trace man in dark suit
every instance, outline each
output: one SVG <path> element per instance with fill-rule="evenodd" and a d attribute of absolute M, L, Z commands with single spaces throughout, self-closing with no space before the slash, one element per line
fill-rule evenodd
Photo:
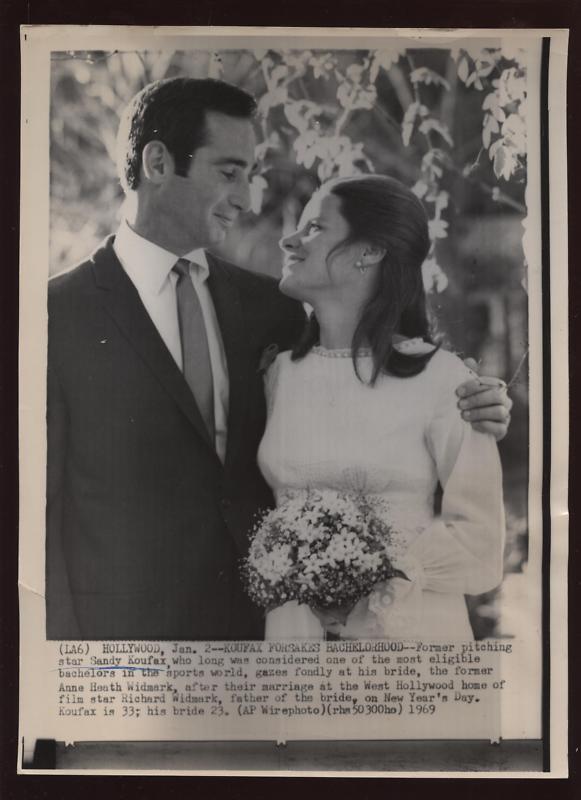
<path fill-rule="evenodd" d="M 280 294 L 274 281 L 228 264 L 203 249 L 220 243 L 239 213 L 249 208 L 249 175 L 254 162 L 253 97 L 221 81 L 176 79 L 150 84 L 131 101 L 120 128 L 120 177 L 127 196 L 126 217 L 115 237 L 110 237 L 86 262 L 49 282 L 47 535 L 47 638 L 193 640 L 262 638 L 262 621 L 245 596 L 237 573 L 255 513 L 273 501 L 255 462 L 265 418 L 260 356 L 270 344 L 286 350 L 298 336 L 304 321 L 302 307 Z M 475 404 L 496 406 L 492 419 L 503 402 L 496 396 L 483 403 L 476 394 Z"/>

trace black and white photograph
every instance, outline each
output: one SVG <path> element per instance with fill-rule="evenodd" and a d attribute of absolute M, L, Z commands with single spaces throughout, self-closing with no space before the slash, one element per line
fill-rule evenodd
<path fill-rule="evenodd" d="M 28 696 L 21 709 L 22 768 L 35 770 L 35 743 L 52 741 L 56 772 L 137 769 L 383 774 L 425 772 L 509 774 L 564 773 L 565 700 L 562 674 L 565 631 L 547 627 L 547 591 L 551 590 L 551 615 L 565 615 L 566 519 L 547 529 L 540 491 L 551 455 L 543 450 L 547 375 L 566 388 L 566 343 L 554 309 L 566 305 L 565 201 L 553 181 L 566 179 L 564 104 L 556 88 L 566 79 L 566 31 L 287 31 L 44 27 L 23 29 L 23 148 L 30 156 L 22 183 L 21 381 L 35 401 L 21 411 L 21 677 Z M 456 742 L 445 757 L 407 750 L 396 762 L 380 743 L 417 739 Z M 311 742 L 291 760 L 272 753 L 278 743 Z M 324 749 L 330 740 L 358 743 L 344 760 Z M 566 464 L 556 454 L 551 479 L 566 480 Z M 555 487 L 553 509 L 566 500 L 566 484 Z M 552 441 L 565 445 L 564 414 Z"/>

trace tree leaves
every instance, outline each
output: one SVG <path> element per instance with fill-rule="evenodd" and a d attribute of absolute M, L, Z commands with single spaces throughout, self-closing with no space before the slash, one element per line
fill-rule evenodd
<path fill-rule="evenodd" d="M 373 108 L 377 98 L 377 91 L 373 83 L 369 79 L 369 59 L 366 59 L 362 62 L 355 62 L 349 65 L 346 70 L 344 79 L 340 81 L 337 91 L 337 98 L 341 106 L 348 111 L 352 111 L 360 109 L 369 110 Z M 335 74 L 339 77 L 337 69 Z"/>
<path fill-rule="evenodd" d="M 337 98 L 342 107 L 351 111 L 360 109 L 369 110 L 373 108 L 377 98 L 377 93 L 375 87 L 371 85 L 367 86 L 362 86 L 356 83 L 345 81 L 338 86 L 337 93 Z"/>
<path fill-rule="evenodd" d="M 433 132 L 438 133 L 450 147 L 453 147 L 454 142 L 447 127 L 438 120 L 432 117 L 428 117 L 419 125 L 419 132 L 420 132 L 427 136 Z"/>
<path fill-rule="evenodd" d="M 492 92 L 487 94 L 482 104 L 482 109 L 487 112 L 499 122 L 501 123 L 506 119 L 506 114 L 500 103 L 500 98 L 497 92 Z"/>
<path fill-rule="evenodd" d="M 442 239 L 448 237 L 448 222 L 438 217 L 434 219 L 428 221 L 430 239 L 434 240 L 437 239 Z"/>
<path fill-rule="evenodd" d="M 425 292 L 429 293 L 434 292 L 439 293 L 443 292 L 448 286 L 448 279 L 433 255 L 424 261 L 422 268 L 422 275 Z"/>
<path fill-rule="evenodd" d="M 429 109 L 418 101 L 413 101 L 407 108 L 404 115 L 401 128 L 401 135 L 404 146 L 408 147 L 409 146 L 414 129 L 419 120 L 428 116 L 429 114 Z"/>
<path fill-rule="evenodd" d="M 456 165 L 453 130 L 446 123 L 452 118 L 444 111 L 458 91 L 482 92 L 482 153 L 487 152 L 497 181 L 511 181 L 521 176 L 526 165 L 526 78 L 522 48 L 485 48 L 462 39 L 462 47 L 450 47 L 450 58 L 455 59 L 459 90 L 452 80 L 453 64 L 448 62 L 445 72 L 431 49 L 410 51 L 396 39 L 385 48 L 367 51 L 263 50 L 238 52 L 224 51 L 129 52 L 71 53 L 61 74 L 59 115 L 51 121 L 61 160 L 55 169 L 61 189 L 67 182 L 67 174 L 77 169 L 76 154 L 92 150 L 91 169 L 87 169 L 83 192 L 91 192 L 91 183 L 107 171 L 108 179 L 114 175 L 111 160 L 115 154 L 115 132 L 121 107 L 144 83 L 174 74 L 209 75 L 245 86 L 257 96 L 262 139 L 255 152 L 262 171 L 251 181 L 251 208 L 259 214 L 269 187 L 265 174 L 271 168 L 283 169 L 283 176 L 301 166 L 321 180 L 374 171 L 378 163 L 383 170 L 402 156 L 414 191 L 427 208 L 432 248 L 426 274 L 433 291 L 441 291 L 446 279 L 436 261 L 436 246 L 450 231 L 449 206 L 449 176 L 466 174 L 462 165 Z M 489 196 L 503 202 L 508 198 L 496 187 L 485 187 Z M 407 158 L 396 139 L 398 129 L 403 148 L 409 148 Z M 398 156 L 386 156 L 386 151 L 394 148 Z"/>
<path fill-rule="evenodd" d="M 484 120 L 482 137 L 485 148 L 489 148 L 490 146 L 492 135 L 500 131 L 500 127 L 497 119 L 491 114 L 486 114 Z"/>
<path fill-rule="evenodd" d="M 392 47 L 371 52 L 370 56 L 369 79 L 371 83 L 375 83 L 381 69 L 389 71 L 394 64 L 396 64 L 406 51 L 405 45 L 401 46 L 394 45 Z"/>
<path fill-rule="evenodd" d="M 484 83 L 483 79 L 487 78 L 495 68 L 495 60 L 493 56 L 494 51 L 487 48 L 479 49 L 476 54 L 469 54 L 465 48 L 457 50 L 458 68 L 458 78 L 468 87 L 474 86 L 479 91 L 484 90 Z"/>
<path fill-rule="evenodd" d="M 268 186 L 267 182 L 263 175 L 258 174 L 253 176 L 249 186 L 250 192 L 251 211 L 255 214 L 260 214 L 262 209 L 264 193 Z"/>
<path fill-rule="evenodd" d="M 341 177 L 347 177 L 361 172 L 360 164 L 366 166 L 370 172 L 374 168 L 364 153 L 363 143 L 355 143 L 347 136 L 320 136 L 313 130 L 302 133 L 294 142 L 297 163 L 301 164 L 307 169 L 311 169 L 318 159 L 317 174 L 320 180 L 324 181 L 334 176 Z"/>
<path fill-rule="evenodd" d="M 310 100 L 286 101 L 284 108 L 284 112 L 287 119 L 297 130 L 304 133 L 312 127 L 318 115 L 322 113 L 322 107 Z"/>
<path fill-rule="evenodd" d="M 426 67 L 421 67 L 412 71 L 409 76 L 410 80 L 413 84 L 417 84 L 422 83 L 426 85 L 431 85 L 431 84 L 442 87 L 449 92 L 450 88 L 450 85 L 448 81 L 436 72 Z"/>
<path fill-rule="evenodd" d="M 524 155 L 526 152 L 526 127 L 524 117 L 520 114 L 512 113 L 507 117 L 502 126 L 501 132 L 506 142 L 513 146 L 519 155 Z"/>
<path fill-rule="evenodd" d="M 483 144 L 488 150 L 496 178 L 508 180 L 524 165 L 526 157 L 526 125 L 525 121 L 526 87 L 525 76 L 522 69 L 511 67 L 501 71 L 499 78 L 492 81 L 493 90 L 484 99 L 482 107 L 485 112 L 483 120 Z"/>
<path fill-rule="evenodd" d="M 489 153 L 491 160 L 493 160 L 493 168 L 497 178 L 502 178 L 508 181 L 516 170 L 519 165 L 519 158 L 516 149 L 510 144 L 508 140 L 501 138 L 494 142 L 490 148 Z"/>
<path fill-rule="evenodd" d="M 328 80 L 332 77 L 337 65 L 337 59 L 330 53 L 325 53 L 321 56 L 311 55 L 309 60 L 309 64 L 312 68 L 313 72 L 313 76 L 317 79 L 321 78 Z"/>
<path fill-rule="evenodd" d="M 280 87 L 268 92 L 261 98 L 258 104 L 258 113 L 263 116 L 267 116 L 271 109 L 277 106 L 286 104 L 288 97 L 288 90 L 284 87 Z"/>

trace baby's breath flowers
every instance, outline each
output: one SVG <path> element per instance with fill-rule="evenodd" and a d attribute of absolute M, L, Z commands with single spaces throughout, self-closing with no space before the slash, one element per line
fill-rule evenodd
<path fill-rule="evenodd" d="M 393 577 L 406 577 L 396 566 L 401 550 L 397 535 L 388 523 L 388 507 L 384 500 L 357 494 L 340 493 L 330 490 L 314 490 L 287 500 L 278 507 L 265 513 L 253 529 L 248 556 L 242 563 L 242 575 L 249 596 L 259 606 L 269 611 L 293 599 L 319 609 L 353 606 L 359 599 L 370 594 L 376 584 Z"/>

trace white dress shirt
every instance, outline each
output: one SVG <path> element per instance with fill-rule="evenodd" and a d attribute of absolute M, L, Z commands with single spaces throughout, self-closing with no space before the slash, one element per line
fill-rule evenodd
<path fill-rule="evenodd" d="M 137 290 L 145 308 L 164 342 L 179 368 L 183 370 L 181 344 L 177 308 L 176 287 L 178 276 L 171 271 L 180 256 L 172 253 L 135 233 L 124 219 L 114 240 L 114 250 L 122 266 Z M 226 357 L 216 313 L 207 281 L 209 270 L 206 254 L 202 248 L 181 256 L 191 262 L 190 275 L 201 305 L 207 335 L 213 380 L 215 431 L 215 445 L 218 456 L 224 462 L 226 452 L 229 393 L 229 384 Z"/>

